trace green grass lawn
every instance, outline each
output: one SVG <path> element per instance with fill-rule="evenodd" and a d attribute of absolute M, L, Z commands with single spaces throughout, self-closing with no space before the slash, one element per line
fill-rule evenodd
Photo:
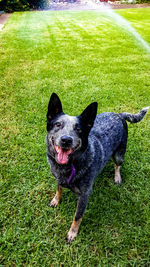
<path fill-rule="evenodd" d="M 52 92 L 58 93 L 63 103 L 64 111 L 71 115 L 79 115 L 87 105 L 94 101 L 98 101 L 98 112 L 110 111 L 135 113 L 144 107 L 150 105 L 150 56 L 131 35 L 112 21 L 107 16 L 90 11 L 83 12 L 34 12 L 14 13 L 0 33 L 0 97 L 1 101 L 0 134 L 0 144 L 1 148 L 0 157 L 1 170 L 0 185 L 0 222 L 1 226 L 0 239 L 0 266 L 143 266 L 150 266 L 149 233 L 150 215 L 149 211 L 150 145 L 150 126 L 149 122 L 150 112 L 141 123 L 129 125 L 129 136 L 126 157 L 122 170 L 123 186 L 117 187 L 113 182 L 114 171 L 112 160 L 96 180 L 80 229 L 79 235 L 71 245 L 67 245 L 65 239 L 75 212 L 76 198 L 71 192 L 64 190 L 62 203 L 55 209 L 49 207 L 49 203 L 55 193 L 56 187 L 55 179 L 51 176 L 46 157 L 46 115 L 49 98 Z M 142 9 L 119 10 L 117 12 L 130 21 L 133 26 L 150 45 L 150 8 Z"/>

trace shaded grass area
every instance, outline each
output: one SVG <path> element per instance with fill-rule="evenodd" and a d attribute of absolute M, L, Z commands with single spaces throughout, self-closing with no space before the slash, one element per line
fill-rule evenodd
<path fill-rule="evenodd" d="M 99 105 L 98 111 L 131 112 L 135 113 L 150 103 L 150 57 L 134 39 L 131 35 L 111 21 L 107 16 L 93 12 L 36 12 L 14 13 L 0 34 L 0 57 L 1 131 L 0 135 L 1 155 L 0 221 L 1 225 L 0 240 L 0 263 L 5 266 L 72 266 L 149 266 L 149 198 L 150 154 L 149 134 L 150 132 L 149 115 L 139 124 L 129 125 L 129 136 L 128 147 L 125 162 L 122 168 L 123 185 L 119 188 L 113 184 L 113 162 L 110 162 L 95 183 L 91 197 L 81 225 L 80 233 L 75 241 L 70 245 L 66 244 L 65 239 L 70 226 L 76 205 L 76 197 L 70 192 L 64 189 L 62 204 L 54 210 L 48 205 L 56 190 L 56 181 L 50 174 L 46 158 L 46 146 L 45 142 L 46 130 L 46 114 L 49 97 L 52 92 L 56 92 L 62 100 L 65 113 L 72 115 L 79 115 L 87 105 L 93 101 L 98 101 Z M 129 20 L 146 41 L 150 43 L 150 9 L 133 9 L 116 11 Z"/>

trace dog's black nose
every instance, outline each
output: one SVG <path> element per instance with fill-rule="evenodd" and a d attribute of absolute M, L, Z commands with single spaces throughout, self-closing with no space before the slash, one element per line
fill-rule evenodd
<path fill-rule="evenodd" d="M 61 141 L 62 145 L 66 146 L 70 146 L 72 144 L 73 140 L 71 137 L 65 135 L 61 137 Z"/>

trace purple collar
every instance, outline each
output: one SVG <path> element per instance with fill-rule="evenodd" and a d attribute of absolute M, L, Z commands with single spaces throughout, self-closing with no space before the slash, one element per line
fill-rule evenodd
<path fill-rule="evenodd" d="M 67 180 L 67 181 L 69 185 L 71 181 L 74 177 L 76 172 L 75 168 L 73 164 L 71 164 L 71 173 L 68 179 Z"/>

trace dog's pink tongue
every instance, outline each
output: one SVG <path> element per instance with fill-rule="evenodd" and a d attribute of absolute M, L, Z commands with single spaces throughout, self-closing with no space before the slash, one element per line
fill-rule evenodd
<path fill-rule="evenodd" d="M 59 164 L 67 164 L 68 162 L 68 155 L 72 153 L 72 149 L 70 149 L 66 151 L 62 150 L 63 149 L 59 147 L 58 151 L 56 152 L 58 153 L 57 158 Z"/>

